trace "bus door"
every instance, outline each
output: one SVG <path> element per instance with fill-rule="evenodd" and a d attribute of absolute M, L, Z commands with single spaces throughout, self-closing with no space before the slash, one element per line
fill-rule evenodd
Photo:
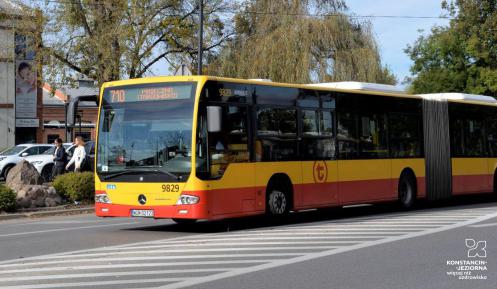
<path fill-rule="evenodd" d="M 244 105 L 221 104 L 222 110 L 222 131 L 215 133 L 209 133 L 208 140 L 209 144 L 210 166 L 211 177 L 218 180 L 213 182 L 211 192 L 213 200 L 213 207 L 212 209 L 214 214 L 223 214 L 245 212 L 252 212 L 256 210 L 255 168 L 254 163 L 249 162 L 249 158 L 248 108 Z"/>

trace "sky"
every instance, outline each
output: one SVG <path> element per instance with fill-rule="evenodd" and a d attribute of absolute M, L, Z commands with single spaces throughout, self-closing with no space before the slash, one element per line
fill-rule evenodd
<path fill-rule="evenodd" d="M 409 70 L 412 63 L 409 57 L 405 54 L 404 50 L 408 44 L 413 44 L 420 35 L 419 30 L 423 30 L 424 34 L 429 33 L 431 28 L 435 25 L 447 25 L 450 20 L 444 19 L 415 19 L 375 18 L 370 18 L 382 58 L 383 63 L 389 67 L 396 76 L 399 82 L 403 81 L 405 77 L 410 76 Z M 442 0 L 346 0 L 349 9 L 349 13 L 353 13 L 357 15 L 385 15 L 418 16 L 431 16 L 438 17 L 445 13 L 441 8 L 441 4 Z"/>
<path fill-rule="evenodd" d="M 396 76 L 399 84 L 410 74 L 409 69 L 412 63 L 409 57 L 405 54 L 404 50 L 408 44 L 413 44 L 420 34 L 419 30 L 423 30 L 426 35 L 434 25 L 447 25 L 450 20 L 444 19 L 429 19 L 383 18 L 365 18 L 371 21 L 376 39 L 380 49 L 383 63 L 389 67 Z M 346 13 L 364 16 L 379 16 L 383 15 L 402 16 L 429 16 L 438 17 L 445 13 L 441 8 L 441 4 L 442 0 L 345 0 L 350 10 Z M 167 64 L 163 62 L 158 62 L 152 69 L 153 74 L 160 75 L 166 75 L 170 74 Z"/>

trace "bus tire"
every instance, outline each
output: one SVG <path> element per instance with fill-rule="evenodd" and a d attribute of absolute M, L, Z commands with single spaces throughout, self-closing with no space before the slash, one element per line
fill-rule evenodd
<path fill-rule="evenodd" d="M 291 188 L 292 186 L 287 176 L 286 178 L 280 177 L 276 177 L 269 182 L 266 194 L 266 210 L 269 215 L 276 216 L 283 216 L 289 213 L 291 206 L 292 202 L 291 197 Z"/>
<path fill-rule="evenodd" d="M 197 220 L 195 219 L 187 219 L 177 218 L 173 218 L 172 220 L 179 225 L 191 225 L 197 222 Z"/>
<path fill-rule="evenodd" d="M 398 199 L 399 205 L 401 209 L 406 210 L 411 209 L 414 205 L 416 198 L 416 180 L 414 176 L 410 173 L 403 173 L 399 179 L 398 192 Z"/>

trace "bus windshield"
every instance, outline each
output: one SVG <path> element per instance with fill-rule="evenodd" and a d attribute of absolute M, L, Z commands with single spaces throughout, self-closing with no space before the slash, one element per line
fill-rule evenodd
<path fill-rule="evenodd" d="M 113 88 L 105 90 L 102 104 L 98 134 L 97 173 L 103 180 L 111 180 L 133 181 L 132 175 L 157 175 L 156 181 L 185 181 L 191 170 L 191 141 L 195 86 L 195 83 L 170 83 L 139 85 Z"/>

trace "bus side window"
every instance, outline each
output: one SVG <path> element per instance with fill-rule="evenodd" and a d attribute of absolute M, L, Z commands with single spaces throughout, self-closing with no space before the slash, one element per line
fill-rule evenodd
<path fill-rule="evenodd" d="M 488 152 L 490 156 L 497 156 L 497 119 L 488 119 L 487 122 L 487 138 Z"/>
<path fill-rule="evenodd" d="M 336 150 L 335 140 L 333 137 L 333 116 L 331 111 L 303 109 L 301 113 L 302 131 L 302 141 L 301 143 L 303 152 L 302 157 L 305 160 L 329 160 L 335 158 L 335 148 Z"/>
<path fill-rule="evenodd" d="M 377 158 L 384 158 L 389 156 L 387 140 L 386 118 L 386 114 L 374 113 L 362 113 L 360 119 L 361 133 L 359 141 L 360 156 L 362 159 Z"/>
<path fill-rule="evenodd" d="M 420 114 L 412 113 L 390 113 L 388 117 L 389 137 L 389 143 L 391 156 L 395 158 L 422 157 L 422 142 L 421 129 L 422 120 Z"/>
<path fill-rule="evenodd" d="M 300 158 L 298 150 L 297 129 L 297 111 L 293 108 L 285 108 L 259 107 L 257 113 L 257 130 L 256 151 L 256 157 L 262 161 L 290 161 L 297 160 Z"/>
<path fill-rule="evenodd" d="M 451 122 L 451 146 L 452 155 L 460 157 L 473 156 L 481 156 L 485 155 L 485 151 L 484 147 L 485 137 L 483 128 L 485 122 L 481 119 L 465 117 L 456 117 Z"/>
<path fill-rule="evenodd" d="M 339 149 L 339 159 L 353 159 L 357 158 L 358 154 L 358 146 L 359 142 L 358 137 L 357 113 L 338 112 L 338 127 L 337 137 Z"/>

